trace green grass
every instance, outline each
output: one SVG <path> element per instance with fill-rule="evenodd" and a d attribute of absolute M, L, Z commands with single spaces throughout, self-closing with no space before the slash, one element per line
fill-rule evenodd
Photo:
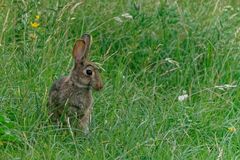
<path fill-rule="evenodd" d="M 138 0 L 134 2 L 125 0 L 112 1 L 106 0 L 98 1 L 90 0 L 80 3 L 73 1 L 55 0 L 34 1 L 2 0 L 0 4 L 0 138 L 0 159 L 142 159 L 238 159 L 240 155 L 240 111 L 239 104 L 240 92 L 239 88 L 240 66 L 240 8 L 234 7 L 240 4 L 238 0 L 206 0 L 194 1 Z M 82 33 L 91 33 L 93 40 L 91 51 L 91 60 L 100 64 L 103 69 L 102 74 L 105 86 L 101 92 L 94 92 L 94 103 L 93 120 L 91 126 L 91 133 L 87 136 L 73 136 L 69 133 L 69 129 L 59 129 L 48 123 L 47 105 L 48 91 L 53 81 L 59 77 L 68 74 L 72 66 L 71 52 L 75 40 L 80 37 Z M 34 21 L 36 15 L 40 15 L 39 28 L 32 28 L 30 24 Z M 184 102 L 178 101 L 178 96 L 182 95 L 185 90 L 189 96 Z M 222 90 L 216 87 L 226 84 L 236 85 L 236 87 Z M 134 19 L 128 19 L 120 16 L 124 13 L 129 13 Z M 236 127 L 236 132 L 229 132 L 228 127 Z M 120 17 L 123 22 L 118 22 L 114 17 Z"/>

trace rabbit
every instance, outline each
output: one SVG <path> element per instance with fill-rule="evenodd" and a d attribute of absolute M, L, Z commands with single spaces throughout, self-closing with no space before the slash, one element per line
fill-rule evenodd
<path fill-rule="evenodd" d="M 103 88 L 103 83 L 99 71 L 98 67 L 92 62 L 88 61 L 89 50 L 91 42 L 91 36 L 88 34 L 83 34 L 81 39 L 77 40 L 74 45 L 72 54 L 74 61 L 74 65 L 69 76 L 64 77 L 59 79 L 54 82 L 49 92 L 48 106 L 50 110 L 50 119 L 54 122 L 59 123 L 63 121 L 69 124 L 74 127 L 82 129 L 85 134 L 89 133 L 89 124 L 91 120 L 91 116 L 93 100 L 92 95 L 92 89 L 99 91 Z"/>

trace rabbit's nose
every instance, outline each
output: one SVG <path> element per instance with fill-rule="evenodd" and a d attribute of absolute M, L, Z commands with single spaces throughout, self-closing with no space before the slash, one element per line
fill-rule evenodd
<path fill-rule="evenodd" d="M 101 90 L 103 87 L 103 83 L 101 82 L 99 83 L 97 83 L 96 86 L 96 90 Z"/>
<path fill-rule="evenodd" d="M 94 89 L 98 91 L 102 89 L 103 87 L 103 83 L 101 81 L 94 84 L 93 82 L 92 86 Z"/>

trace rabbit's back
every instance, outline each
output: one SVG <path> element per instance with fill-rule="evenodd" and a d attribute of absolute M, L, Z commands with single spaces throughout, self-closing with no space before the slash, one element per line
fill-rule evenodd
<path fill-rule="evenodd" d="M 53 103 L 55 104 L 59 102 L 59 95 L 61 91 L 61 87 L 63 83 L 67 77 L 63 77 L 59 79 L 54 82 L 50 89 L 49 94 L 49 103 L 53 105 Z"/>

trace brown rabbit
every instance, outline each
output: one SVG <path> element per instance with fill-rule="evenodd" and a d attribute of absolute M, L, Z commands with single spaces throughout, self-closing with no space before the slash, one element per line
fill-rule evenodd
<path fill-rule="evenodd" d="M 103 88 L 103 85 L 98 69 L 94 63 L 87 60 L 88 55 L 91 41 L 90 35 L 84 34 L 81 39 L 76 41 L 73 50 L 73 56 L 75 63 L 73 68 L 69 76 L 60 79 L 54 82 L 50 90 L 49 97 L 48 105 L 50 110 L 51 120 L 59 123 L 62 119 L 64 123 L 68 119 L 71 126 L 76 127 L 83 129 L 84 134 L 89 132 L 89 125 L 91 118 L 92 105 L 93 101 L 92 94 L 92 89 L 99 90 Z"/>

